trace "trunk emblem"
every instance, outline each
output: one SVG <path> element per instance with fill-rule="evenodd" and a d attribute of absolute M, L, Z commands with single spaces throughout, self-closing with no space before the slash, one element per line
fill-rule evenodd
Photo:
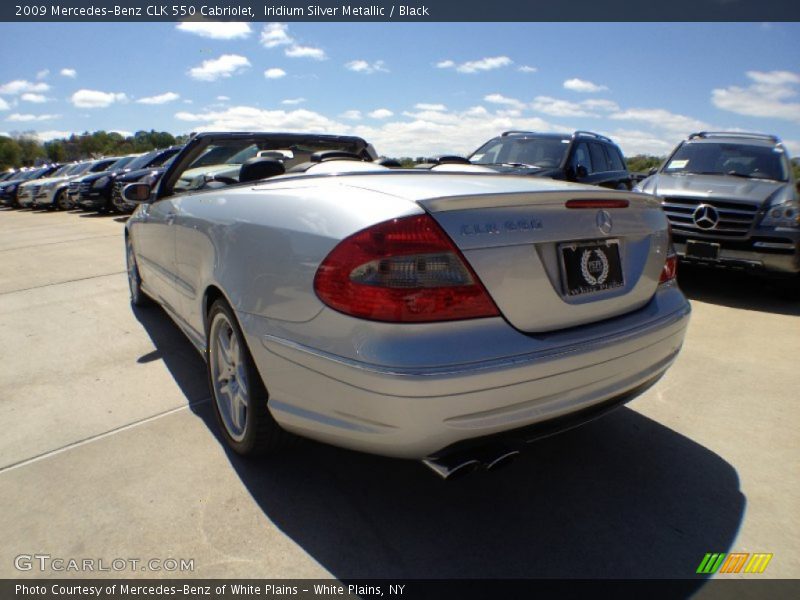
<path fill-rule="evenodd" d="M 612 231 L 613 224 L 611 216 L 606 210 L 601 210 L 597 212 L 596 220 L 596 224 L 599 230 L 604 234 L 608 234 Z"/>

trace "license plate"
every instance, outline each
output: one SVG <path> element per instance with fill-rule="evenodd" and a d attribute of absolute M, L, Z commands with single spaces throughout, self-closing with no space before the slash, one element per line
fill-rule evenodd
<path fill-rule="evenodd" d="M 720 247 L 720 244 L 716 243 L 701 242 L 688 240 L 686 244 L 686 255 L 690 257 L 711 260 L 718 260 Z"/>
<path fill-rule="evenodd" d="M 624 280 L 621 264 L 619 246 L 619 240 L 614 239 L 585 242 L 578 242 L 563 244 L 559 246 L 562 262 L 565 293 L 573 297 L 618 288 L 624 286 Z"/>

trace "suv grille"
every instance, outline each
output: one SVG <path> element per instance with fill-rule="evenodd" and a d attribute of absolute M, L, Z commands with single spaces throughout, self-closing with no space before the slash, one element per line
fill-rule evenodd
<path fill-rule="evenodd" d="M 715 237 L 733 238 L 746 236 L 752 227 L 760 208 L 760 203 L 742 202 L 729 201 L 718 199 L 682 197 L 665 197 L 662 202 L 662 206 L 673 229 Z M 719 220 L 714 228 L 701 227 L 696 224 L 694 218 L 695 210 L 702 204 L 710 206 L 716 210 Z"/>
<path fill-rule="evenodd" d="M 91 189 L 92 183 L 93 182 L 81 182 L 79 186 L 79 194 L 81 197 L 86 196 L 88 197 Z"/>
<path fill-rule="evenodd" d="M 112 202 L 115 206 L 119 206 L 125 203 L 122 198 L 122 190 L 126 182 L 119 181 L 114 183 L 112 194 Z"/>

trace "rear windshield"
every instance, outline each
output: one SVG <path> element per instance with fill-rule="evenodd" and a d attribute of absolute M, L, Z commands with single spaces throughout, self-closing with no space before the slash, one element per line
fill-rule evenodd
<path fill-rule="evenodd" d="M 569 146 L 569 140 L 556 138 L 521 138 L 509 136 L 492 140 L 473 153 L 469 160 L 474 164 L 501 165 L 546 167 L 557 167 L 561 165 Z"/>
<path fill-rule="evenodd" d="M 781 181 L 788 181 L 785 155 L 782 149 L 768 146 L 728 143 L 686 143 L 682 144 L 661 171 L 668 173 L 681 173 L 740 176 L 746 178 L 765 179 Z"/>

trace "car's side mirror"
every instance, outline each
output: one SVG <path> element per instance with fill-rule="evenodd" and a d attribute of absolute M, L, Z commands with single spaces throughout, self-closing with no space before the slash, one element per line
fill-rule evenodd
<path fill-rule="evenodd" d="M 578 179 L 582 179 L 587 177 L 588 175 L 588 170 L 585 166 L 578 164 L 575 169 L 576 176 Z"/>
<path fill-rule="evenodd" d="M 657 167 L 651 167 L 648 171 L 648 176 L 651 176 L 657 173 L 658 169 Z"/>
<path fill-rule="evenodd" d="M 150 200 L 151 194 L 151 186 L 145 183 L 140 183 L 131 183 L 125 186 L 122 191 L 122 196 L 124 200 L 134 204 L 139 204 L 146 203 Z"/>

